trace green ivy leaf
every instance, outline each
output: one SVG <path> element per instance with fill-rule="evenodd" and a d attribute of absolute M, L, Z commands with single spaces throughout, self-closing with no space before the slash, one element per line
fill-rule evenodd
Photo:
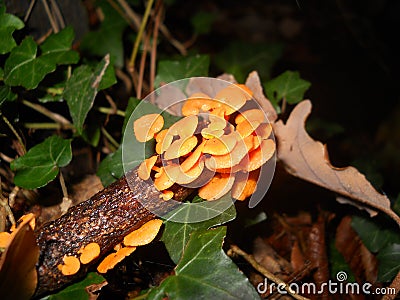
<path fill-rule="evenodd" d="M 300 78 L 299 72 L 295 71 L 287 71 L 275 78 L 267 82 L 265 86 L 267 97 L 271 99 L 276 103 L 284 99 L 290 104 L 294 104 L 300 102 L 303 98 L 304 94 L 308 89 L 311 85 L 311 83 L 307 81 Z"/>
<path fill-rule="evenodd" d="M 227 46 L 225 49 L 216 55 L 214 61 L 219 69 L 227 73 L 233 74 L 238 82 L 244 82 L 247 76 L 251 71 L 258 70 L 260 77 L 264 80 L 269 79 L 271 70 L 274 65 L 281 56 L 282 50 L 282 46 L 279 44 L 257 43 L 258 44 L 236 41 Z"/>
<path fill-rule="evenodd" d="M 83 65 L 76 68 L 68 81 L 67 81 L 63 95 L 68 105 L 71 116 L 75 127 L 78 133 L 82 135 L 83 125 L 87 115 L 92 106 L 98 91 L 100 83 L 109 64 L 109 57 L 107 56 L 95 67 L 94 72 L 88 65 Z"/>
<path fill-rule="evenodd" d="M 0 86 L 0 108 L 3 103 L 3 102 L 8 101 L 14 101 L 17 99 L 17 95 L 15 94 L 11 91 L 11 87 L 10 87 L 6 85 L 2 85 L 4 86 Z"/>
<path fill-rule="evenodd" d="M 175 269 L 175 275 L 167 278 L 163 281 L 159 287 L 150 290 L 147 299 L 164 299 L 164 297 L 171 299 L 192 299 L 194 294 L 198 299 L 260 299 L 258 294 L 248 280 L 238 269 L 238 268 L 221 249 L 226 232 L 226 227 L 219 227 L 219 228 L 208 230 L 194 231 L 190 237 L 181 260 Z"/>
<path fill-rule="evenodd" d="M 186 57 L 179 60 L 163 60 L 158 63 L 158 73 L 155 79 L 155 88 L 159 87 L 163 83 L 169 83 L 181 79 L 197 76 L 207 76 L 208 74 L 209 62 L 210 64 L 209 56 L 205 55 L 195 55 L 197 56 Z"/>
<path fill-rule="evenodd" d="M 58 33 L 48 37 L 41 47 L 41 55 L 37 58 L 37 45 L 31 36 L 24 39 L 21 44 L 13 49 L 5 63 L 4 70 L 4 79 L 5 83 L 11 86 L 22 86 L 28 89 L 36 88 L 46 75 L 54 71 L 55 71 L 57 65 L 69 64 L 76 63 L 79 59 L 78 53 L 70 49 L 74 37 L 74 33 L 72 27 L 68 27 Z"/>
<path fill-rule="evenodd" d="M 387 246 L 379 251 L 377 258 L 379 262 L 378 273 L 378 282 L 388 282 L 392 280 L 400 270 L 400 243 L 395 244 L 391 244 Z"/>
<path fill-rule="evenodd" d="M 117 67 L 121 67 L 124 65 L 123 46 L 123 40 L 122 36 L 124 30 L 128 24 L 112 6 L 108 2 L 103 0 L 104 1 L 96 1 L 96 3 L 101 9 L 104 15 L 104 19 L 97 31 L 92 31 L 86 34 L 82 41 L 80 48 L 84 53 L 102 57 L 109 53 L 112 61 Z"/>
<path fill-rule="evenodd" d="M 56 177 L 59 171 L 59 167 L 66 166 L 72 160 L 71 140 L 65 140 L 58 136 L 55 135 L 48 138 L 41 143 L 34 146 L 23 156 L 18 158 L 11 162 L 11 169 L 16 171 L 14 181 L 16 185 L 28 189 L 32 189 L 44 186 L 45 185 Z"/>
<path fill-rule="evenodd" d="M 212 227 L 220 225 L 228 222 L 236 218 L 236 210 L 233 204 L 230 207 L 219 215 L 215 217 L 205 221 L 193 223 L 189 223 L 190 219 L 191 210 L 195 210 L 197 209 L 195 205 L 191 205 L 185 213 L 187 218 L 183 218 L 186 222 L 179 223 L 170 221 L 165 221 L 165 228 L 161 239 L 164 243 L 167 249 L 172 260 L 177 264 L 185 248 L 190 236 L 194 231 L 208 229 Z M 213 209 L 211 207 L 207 209 Z M 230 199 L 227 200 L 231 201 Z"/>
<path fill-rule="evenodd" d="M 89 286 L 95 284 L 99 284 L 105 281 L 104 277 L 93 272 L 90 272 L 86 277 L 86 278 L 81 281 L 67 287 L 56 294 L 50 295 L 40 300 L 67 300 L 71 299 L 78 300 L 89 300 L 89 295 L 86 289 Z"/>
<path fill-rule="evenodd" d="M 16 42 L 14 40 L 12 35 L 15 30 L 19 30 L 24 27 L 24 23 L 17 17 L 11 14 L 6 14 L 6 8 L 2 2 L 0 4 L 0 35 L 1 39 L 0 48 L 0 54 L 5 54 L 9 52 L 16 46 Z"/>
<path fill-rule="evenodd" d="M 351 224 L 352 228 L 357 232 L 364 244 L 370 251 L 375 253 L 379 251 L 383 248 L 390 244 L 396 243 L 400 243 L 400 236 L 396 230 L 391 228 L 384 227 L 381 223 L 374 219 L 358 216 L 353 216 Z"/>
<path fill-rule="evenodd" d="M 118 148 L 116 151 L 110 154 L 104 158 L 100 164 L 96 174 L 99 176 L 102 183 L 105 187 L 109 185 L 119 178 L 123 175 L 122 152 L 122 148 Z"/>

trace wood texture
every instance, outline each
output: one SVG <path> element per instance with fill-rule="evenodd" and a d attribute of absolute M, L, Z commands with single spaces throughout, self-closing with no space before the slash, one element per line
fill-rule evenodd
<path fill-rule="evenodd" d="M 70 208 L 66 214 L 59 218 L 46 224 L 36 232 L 37 240 L 40 250 L 40 258 L 37 266 L 38 276 L 38 287 L 35 294 L 37 296 L 49 293 L 85 276 L 89 268 L 98 264 L 102 257 L 109 252 L 122 241 L 125 235 L 138 228 L 148 221 L 157 217 L 153 212 L 157 212 L 158 216 L 166 213 L 177 207 L 177 201 L 163 201 L 160 197 L 160 192 L 156 190 L 151 180 L 143 181 L 137 175 L 136 168 L 117 181 L 80 204 Z M 67 277 L 61 273 L 57 266 L 63 263 L 63 256 L 68 255 L 78 256 L 77 252 L 83 246 L 92 242 L 99 243 L 101 251 L 100 257 L 86 265 L 82 265 L 78 273 Z M 174 199 L 181 201 L 193 191 L 182 187 L 176 187 Z M 146 200 L 146 208 L 141 204 Z"/>

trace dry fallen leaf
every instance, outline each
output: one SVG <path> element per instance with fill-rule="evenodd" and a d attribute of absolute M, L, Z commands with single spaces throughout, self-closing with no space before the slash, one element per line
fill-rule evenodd
<path fill-rule="evenodd" d="M 261 107 L 264 111 L 267 117 L 269 122 L 274 122 L 277 118 L 277 114 L 274 108 L 269 100 L 265 97 L 260 79 L 258 74 L 255 70 L 249 74 L 245 84 L 253 93 L 253 97 Z"/>
<path fill-rule="evenodd" d="M 392 218 L 400 225 L 400 218 L 391 210 L 389 199 L 384 195 L 378 193 L 366 178 L 355 167 L 335 168 L 329 161 L 326 147 L 321 142 L 313 140 L 308 134 L 305 129 L 305 122 L 311 111 L 312 106 L 310 100 L 304 100 L 295 107 L 289 117 L 286 123 L 279 121 L 274 124 L 274 131 L 278 144 L 278 158 L 288 172 L 297 177 L 315 184 L 337 193 L 341 196 L 349 199 L 353 203 L 364 208 L 371 208 L 379 210 L 383 212 Z"/>
<path fill-rule="evenodd" d="M 13 235 L 13 239 L 1 256 L 0 263 L 0 294 L 2 299 L 29 299 L 34 293 L 36 288 L 37 282 L 36 264 L 39 258 L 39 251 L 33 231 L 29 224 L 30 218 L 20 223 Z"/>

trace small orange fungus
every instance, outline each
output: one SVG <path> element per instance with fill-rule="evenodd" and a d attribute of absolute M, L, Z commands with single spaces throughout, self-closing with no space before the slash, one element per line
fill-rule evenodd
<path fill-rule="evenodd" d="M 214 155 L 224 155 L 230 153 L 236 145 L 237 141 L 236 137 L 233 135 L 225 135 L 220 138 L 213 138 L 206 141 L 204 146 L 203 153 L 206 153 Z"/>
<path fill-rule="evenodd" d="M 165 151 L 164 156 L 164 158 L 168 160 L 178 158 L 182 156 L 184 156 L 188 154 L 194 149 L 198 142 L 197 137 L 195 136 L 191 136 L 189 137 L 185 137 L 175 141 L 171 144 L 169 148 Z"/>
<path fill-rule="evenodd" d="M 138 229 L 130 233 L 126 236 L 124 238 L 124 242 L 123 240 L 124 245 L 129 246 L 141 246 L 151 243 L 157 235 L 160 229 L 163 222 L 159 219 L 154 219 L 149 221 L 143 225 Z"/>
<path fill-rule="evenodd" d="M 242 122 L 246 120 L 250 122 L 253 121 L 258 121 L 259 123 L 263 123 L 265 120 L 265 116 L 263 111 L 259 109 L 251 109 L 243 112 L 242 112 L 236 116 L 235 121 L 236 124 L 240 124 Z"/>
<path fill-rule="evenodd" d="M 138 176 L 143 180 L 147 180 L 151 177 L 150 176 L 151 171 L 157 160 L 157 156 L 153 156 L 149 158 L 144 160 L 140 165 L 138 168 Z"/>
<path fill-rule="evenodd" d="M 78 254 L 81 254 L 80 258 L 80 262 L 83 264 L 87 264 L 91 262 L 93 259 L 97 258 L 100 254 L 100 248 L 99 244 L 95 243 L 90 243 L 85 246 L 81 248 L 78 252 Z"/>
<path fill-rule="evenodd" d="M 210 181 L 199 189 L 199 196 L 202 198 L 210 201 L 215 200 L 220 198 L 224 195 L 229 192 L 230 188 L 231 189 L 234 182 L 234 176 L 230 174 L 223 174 L 217 173 Z"/>
<path fill-rule="evenodd" d="M 164 121 L 163 117 L 159 114 L 148 114 L 141 117 L 134 122 L 134 131 L 136 138 L 139 142 L 144 142 L 148 141 L 154 137 L 154 135 L 160 131 L 164 125 Z"/>
<path fill-rule="evenodd" d="M 113 268 L 126 257 L 136 250 L 136 247 L 125 247 L 121 248 L 116 252 L 110 254 L 104 258 L 102 262 L 98 265 L 97 270 L 98 272 L 103 274 L 107 272 L 109 270 Z"/>
<path fill-rule="evenodd" d="M 80 267 L 80 263 L 79 259 L 74 256 L 64 256 L 63 260 L 63 264 L 59 264 L 58 267 L 62 274 L 67 276 L 76 274 L 79 271 Z"/>
<path fill-rule="evenodd" d="M 255 191 L 257 187 L 257 181 L 259 177 L 259 169 L 256 170 L 249 173 L 244 173 L 240 172 L 235 176 L 235 180 L 231 193 L 233 198 L 242 201 L 253 194 Z"/>

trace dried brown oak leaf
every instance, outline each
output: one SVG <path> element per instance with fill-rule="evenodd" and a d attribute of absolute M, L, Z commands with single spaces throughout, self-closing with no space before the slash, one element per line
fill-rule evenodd
<path fill-rule="evenodd" d="M 297 177 L 337 193 L 342 197 L 349 199 L 354 205 L 368 209 L 380 210 L 392 218 L 400 225 L 400 218 L 391 210 L 389 198 L 377 192 L 366 178 L 355 167 L 337 168 L 331 165 L 326 148 L 321 142 L 313 140 L 308 134 L 305 129 L 305 122 L 311 111 L 312 106 L 310 100 L 304 100 L 294 108 L 285 124 L 280 120 L 274 124 L 274 131 L 278 144 L 278 149 L 277 153 L 278 159 L 289 173 Z"/>

